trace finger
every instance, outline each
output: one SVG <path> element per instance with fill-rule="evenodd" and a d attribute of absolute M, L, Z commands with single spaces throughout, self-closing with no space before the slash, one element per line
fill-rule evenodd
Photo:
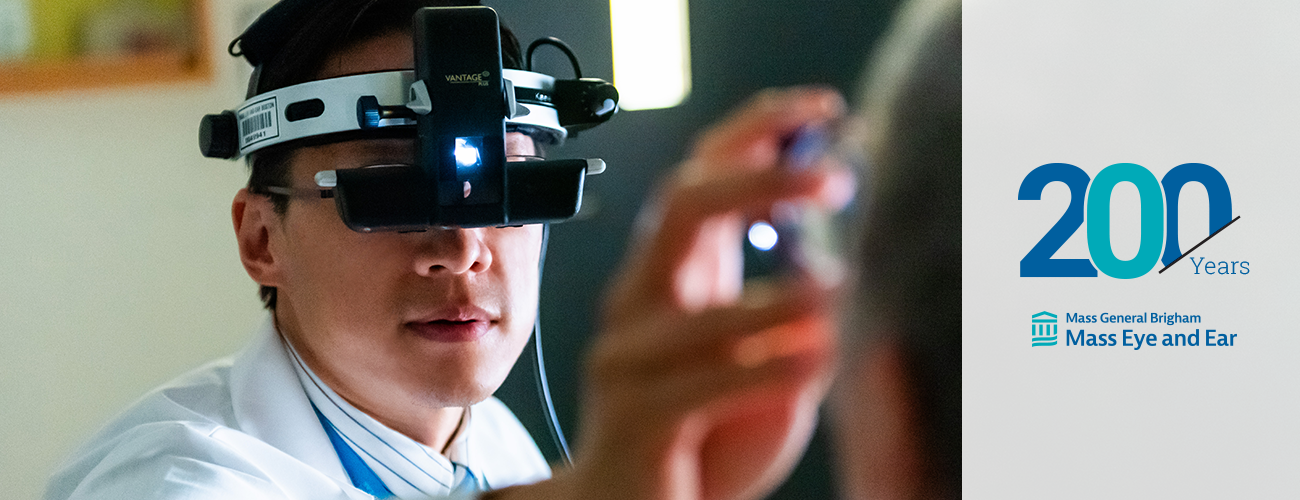
<path fill-rule="evenodd" d="M 608 332 L 598 343 L 592 354 L 592 380 L 630 381 L 633 385 L 677 370 L 690 369 L 695 365 L 732 364 L 743 366 L 757 366 L 769 359 L 817 348 L 833 338 L 831 305 L 836 303 L 837 291 L 825 289 L 811 280 L 793 280 L 753 287 L 738 305 L 710 309 L 699 313 L 678 315 L 639 322 L 631 329 L 621 332 Z"/>
<path fill-rule="evenodd" d="M 735 363 L 703 366 L 678 372 L 641 386 L 640 393 L 645 405 L 666 416 L 702 411 L 708 412 L 723 411 L 741 406 L 751 406 L 782 399 L 808 391 L 823 391 L 835 361 L 831 344 L 826 344 L 814 349 L 803 350 L 797 353 L 773 358 L 754 366 L 743 366 Z"/>
<path fill-rule="evenodd" d="M 636 382 L 663 377 L 675 372 L 692 370 L 699 366 L 722 365 L 733 365 L 745 368 L 760 366 L 773 359 L 818 349 L 833 341 L 834 333 L 828 314 L 803 313 L 797 318 L 745 332 L 737 330 L 716 338 L 675 342 L 665 348 L 649 350 L 643 349 L 637 354 L 627 356 L 617 369 L 625 380 Z M 694 329 L 686 329 L 683 333 L 695 333 Z"/>
<path fill-rule="evenodd" d="M 777 156 L 781 139 L 805 124 L 826 122 L 844 114 L 845 104 L 841 95 L 833 89 L 821 87 L 793 87 L 784 89 L 769 89 L 759 93 L 736 111 L 702 134 L 693 151 L 693 156 L 714 161 L 724 160 L 757 169 L 763 166 L 754 164 L 754 160 L 763 160 L 759 163 L 774 162 Z"/>
<path fill-rule="evenodd" d="M 761 492 L 770 491 L 785 478 L 797 462 L 816 427 L 819 404 L 829 385 L 829 376 L 826 383 L 806 386 L 788 396 L 774 396 L 764 393 L 762 398 L 737 399 L 735 404 L 708 410 L 715 424 L 699 447 L 701 455 L 702 476 L 710 478 L 701 498 L 727 498 L 716 493 L 724 491 L 750 491 L 748 495 L 733 495 L 729 498 L 759 498 Z M 735 467 L 737 456 L 743 456 L 751 467 Z"/>
<path fill-rule="evenodd" d="M 727 350 L 730 361 L 743 367 L 758 367 L 772 360 L 822 348 L 828 343 L 831 337 L 824 333 L 831 331 L 827 318 L 815 317 L 791 323 L 782 324 L 759 333 L 741 338 L 731 344 Z"/>
<path fill-rule="evenodd" d="M 842 160 L 836 157 L 824 157 L 814 165 L 818 171 L 825 172 L 826 176 L 821 178 L 821 183 L 814 193 L 804 199 L 816 207 L 831 213 L 842 211 L 857 195 L 858 181 L 857 174 Z"/>
<path fill-rule="evenodd" d="M 724 172 L 708 176 L 686 176 L 674 179 L 662 189 L 657 206 L 649 208 L 651 215 L 640 221 L 632 261 L 640 266 L 624 272 L 626 277 L 614 291 L 611 310 L 633 311 L 648 304 L 663 304 L 681 307 L 690 306 L 682 297 L 688 290 L 680 290 L 681 273 L 698 273 L 687 261 L 708 257 L 707 253 L 732 246 L 738 254 L 743 221 L 739 214 L 765 214 L 775 202 L 793 200 L 810 200 L 821 206 L 843 205 L 853 196 L 854 183 L 848 170 L 829 160 L 820 164 L 828 167 L 807 171 Z"/>
<path fill-rule="evenodd" d="M 671 221 L 672 226 L 697 225 L 704 220 L 718 215 L 736 212 L 749 213 L 764 209 L 779 201 L 817 198 L 838 182 L 843 183 L 851 174 L 843 165 L 833 160 L 818 162 L 818 168 L 805 171 L 772 170 L 761 172 L 722 172 L 704 176 L 684 175 L 670 181 L 662 195 L 665 221 Z"/>

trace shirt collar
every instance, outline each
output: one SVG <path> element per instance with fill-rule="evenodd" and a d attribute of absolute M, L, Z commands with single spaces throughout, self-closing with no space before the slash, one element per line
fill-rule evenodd
<path fill-rule="evenodd" d="M 414 498 L 446 495 L 455 489 L 458 481 L 464 477 L 464 472 L 457 474 L 457 465 L 464 466 L 462 460 L 468 460 L 467 433 L 473 414 L 467 407 L 460 424 L 450 439 L 446 456 L 386 426 L 355 407 L 337 394 L 316 375 L 301 358 L 293 347 L 286 340 L 285 345 L 298 378 L 309 400 L 329 421 L 343 438 L 397 498 Z"/>

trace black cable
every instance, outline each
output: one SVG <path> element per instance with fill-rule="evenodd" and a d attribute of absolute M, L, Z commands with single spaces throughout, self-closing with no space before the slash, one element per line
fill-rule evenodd
<path fill-rule="evenodd" d="M 559 48 L 568 58 L 571 63 L 575 75 L 575 79 L 582 79 L 582 72 L 577 57 L 569 46 L 561 40 L 555 37 L 545 37 L 536 40 L 530 44 L 526 51 L 525 58 L 525 71 L 532 71 L 534 51 L 541 45 L 550 45 Z"/>
<path fill-rule="evenodd" d="M 535 356 L 535 380 L 537 385 L 539 396 L 542 402 L 554 443 L 560 455 L 566 466 L 572 467 L 572 462 L 568 445 L 558 420 L 550 393 L 543 355 L 540 321 L 540 296 L 536 316 L 533 335 Z M 539 271 L 538 276 L 540 289 L 547 250 L 549 237 L 549 224 L 544 224 L 539 261 Z"/>

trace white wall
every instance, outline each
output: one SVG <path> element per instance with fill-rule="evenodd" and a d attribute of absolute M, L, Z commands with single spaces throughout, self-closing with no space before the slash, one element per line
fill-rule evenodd
<path fill-rule="evenodd" d="M 69 452 L 112 416 L 149 389 L 207 360 L 237 351 L 262 316 L 255 287 L 239 265 L 229 217 L 229 200 L 247 178 L 243 164 L 201 158 L 196 143 L 200 116 L 235 106 L 242 98 L 247 72 L 244 63 L 224 55 L 225 46 L 260 0 L 209 0 L 214 28 L 209 50 L 216 54 L 216 73 L 210 82 L 0 97 L 0 422 L 0 497 L 39 498 L 48 475 Z"/>

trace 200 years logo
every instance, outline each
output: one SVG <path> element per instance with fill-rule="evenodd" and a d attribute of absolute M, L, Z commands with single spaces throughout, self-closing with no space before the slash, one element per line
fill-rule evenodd
<path fill-rule="evenodd" d="M 1232 200 L 1227 180 L 1214 167 L 1200 163 L 1186 163 L 1173 168 L 1159 181 L 1146 167 L 1131 163 L 1118 163 L 1105 168 L 1094 178 L 1077 166 L 1064 163 L 1049 163 L 1036 168 L 1025 177 L 1019 189 L 1018 200 L 1040 200 L 1044 187 L 1053 182 L 1063 182 L 1069 189 L 1071 197 L 1067 210 L 1056 223 L 1020 261 L 1020 277 L 1096 277 L 1099 270 L 1107 276 L 1123 279 L 1137 278 L 1148 273 L 1159 260 L 1168 268 L 1196 248 L 1184 252 L 1180 249 L 1178 236 L 1179 194 L 1186 184 L 1194 182 L 1203 185 L 1208 195 L 1209 239 L 1237 220 L 1232 215 Z M 1140 202 L 1140 241 L 1137 253 L 1132 259 L 1122 260 L 1112 251 L 1110 195 L 1120 182 L 1129 182 L 1136 187 Z M 1090 259 L 1051 258 L 1085 222 Z M 1203 270 L 1209 275 L 1227 269 L 1227 261 L 1206 263 L 1203 257 L 1199 263 L 1194 260 L 1196 275 Z M 1238 261 L 1232 261 L 1232 274 L 1237 273 Z"/>

